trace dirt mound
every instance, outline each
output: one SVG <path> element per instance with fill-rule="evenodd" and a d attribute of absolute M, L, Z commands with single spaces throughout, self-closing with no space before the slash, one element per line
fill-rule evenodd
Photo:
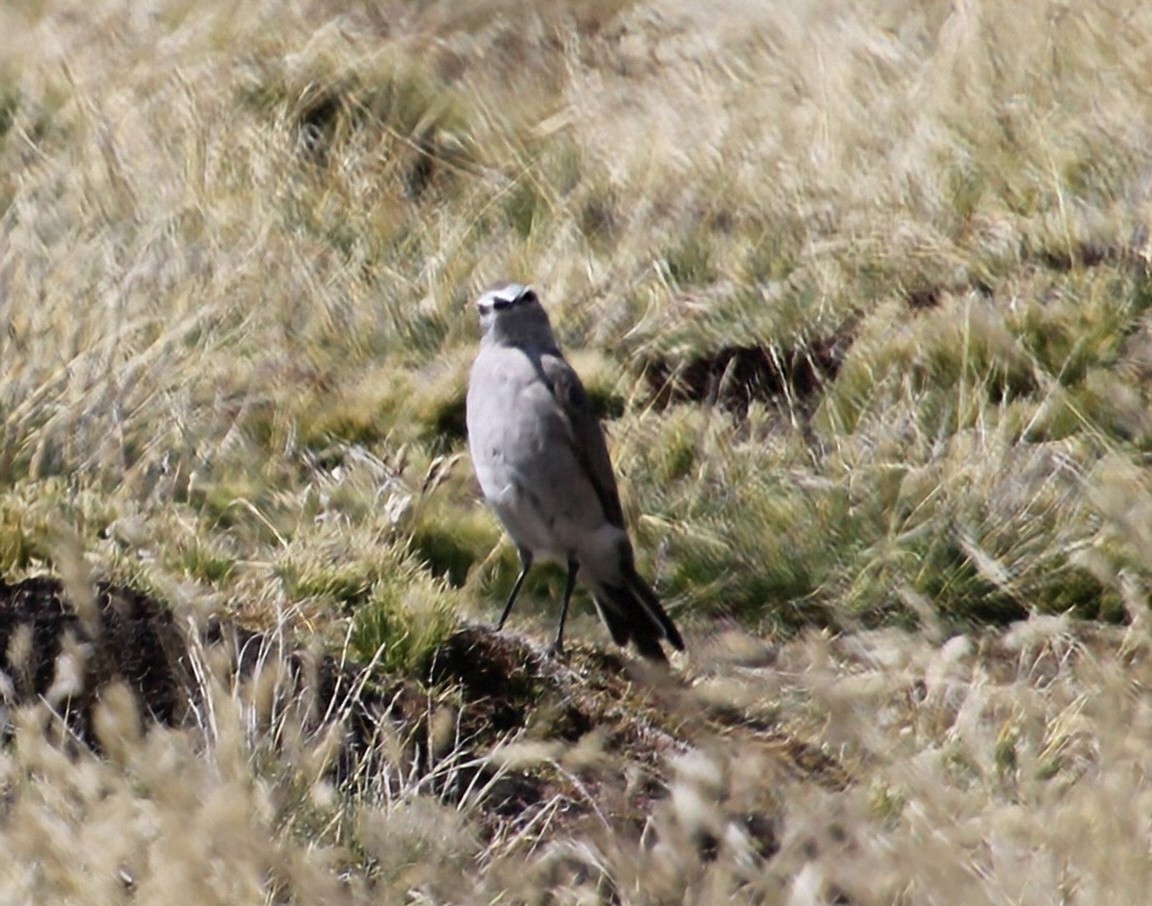
<path fill-rule="evenodd" d="M 184 675 L 186 650 L 183 636 L 166 608 L 138 592 L 101 583 L 95 587 L 93 603 L 99 620 L 84 621 L 65 597 L 59 580 L 38 576 L 13 585 L 0 581 L 0 667 L 7 679 L 0 688 L 7 705 L 42 700 L 60 712 L 77 735 L 90 743 L 90 709 L 99 693 L 112 679 L 123 679 L 136 694 L 145 717 L 172 726 L 183 716 L 188 686 Z"/>
<path fill-rule="evenodd" d="M 664 796 L 664 775 L 671 758 L 693 746 L 738 732 L 743 742 L 754 741 L 789 772 L 834 787 L 846 782 L 842 769 L 826 755 L 734 710 L 701 707 L 687 681 L 672 672 L 589 647 L 573 645 L 563 662 L 546 656 L 521 639 L 474 625 L 461 628 L 434 653 L 421 677 L 388 676 L 216 620 L 192 635 L 162 604 L 130 589 L 98 583 L 81 616 L 55 578 L 38 577 L 13 585 L 0 582 L 0 699 L 5 709 L 43 701 L 61 718 L 76 741 L 99 750 L 92 710 L 109 684 L 117 680 L 132 689 L 144 720 L 169 726 L 193 725 L 205 699 L 207 673 L 237 689 L 257 687 L 263 677 L 272 677 L 272 710 L 296 715 L 307 733 L 321 733 L 337 721 L 343 724 L 343 745 L 332 767 L 337 779 L 361 776 L 389 758 L 430 777 L 429 787 L 448 801 L 478 795 L 493 824 L 522 814 L 527 807 L 548 801 L 557 802 L 556 820 L 580 821 L 590 815 L 639 830 L 654 801 Z M 761 814 L 748 820 L 749 828 L 774 826 Z M 0 732 L 11 733 L 5 710 L 0 709 Z"/>

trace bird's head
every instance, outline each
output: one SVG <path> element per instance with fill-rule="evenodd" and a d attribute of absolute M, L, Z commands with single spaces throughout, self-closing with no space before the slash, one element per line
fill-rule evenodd
<path fill-rule="evenodd" d="M 482 343 L 491 344 L 553 348 L 555 344 L 548 317 L 535 291 L 529 286 L 511 282 L 503 282 L 491 286 L 482 293 L 475 303 L 479 315 L 482 334 Z"/>

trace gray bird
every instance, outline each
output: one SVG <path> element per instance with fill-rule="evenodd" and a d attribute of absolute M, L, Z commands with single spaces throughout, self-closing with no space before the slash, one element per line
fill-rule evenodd
<path fill-rule="evenodd" d="M 500 283 L 486 290 L 476 302 L 482 331 L 481 347 L 471 371 L 467 400 L 467 423 L 471 458 L 483 493 L 518 548 L 521 567 L 496 628 L 502 629 L 530 567 L 538 559 L 550 559 L 567 566 L 567 578 L 553 651 L 562 653 L 564 624 L 578 571 L 615 643 L 623 646 L 631 641 L 645 658 L 666 661 L 660 640 L 667 640 L 676 650 L 684 650 L 683 640 L 649 585 L 637 572 L 603 431 L 590 408 L 584 387 L 557 347 L 546 313 L 533 289 L 517 283 Z"/>

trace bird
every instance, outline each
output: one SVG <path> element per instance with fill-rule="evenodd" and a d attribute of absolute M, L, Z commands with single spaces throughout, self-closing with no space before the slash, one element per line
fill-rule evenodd
<path fill-rule="evenodd" d="M 563 655 L 565 622 L 577 577 L 590 593 L 597 611 L 616 645 L 632 643 L 643 658 L 666 663 L 662 641 L 683 652 L 685 642 L 649 584 L 638 573 L 602 426 L 593 412 L 581 380 L 558 348 L 547 313 L 533 287 L 513 282 L 500 282 L 484 290 L 475 303 L 481 329 L 480 347 L 470 372 L 466 401 L 466 422 L 470 456 L 483 495 L 518 549 L 520 568 L 495 629 L 502 630 L 532 564 L 543 559 L 558 562 L 567 569 L 559 622 L 551 653 Z"/>

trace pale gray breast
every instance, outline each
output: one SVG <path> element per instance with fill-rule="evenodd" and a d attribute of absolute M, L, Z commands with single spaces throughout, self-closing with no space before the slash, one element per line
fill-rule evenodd
<path fill-rule="evenodd" d="M 508 368 L 514 364 L 510 359 L 504 362 L 506 349 L 483 349 L 475 360 L 470 376 L 466 404 L 466 420 L 470 453 L 479 482 L 486 497 L 491 501 L 508 481 L 504 450 L 509 426 L 510 414 L 514 406 L 517 390 Z"/>
<path fill-rule="evenodd" d="M 600 524 L 603 520 L 599 500 L 574 451 L 572 425 L 534 361 L 521 350 L 509 347 L 493 347 L 482 350 L 473 367 L 468 396 L 468 422 L 470 449 L 482 490 L 498 511 L 529 506 L 537 517 L 531 520 L 565 542 L 571 532 Z M 501 512 L 501 517 L 515 535 L 513 512 Z"/>

